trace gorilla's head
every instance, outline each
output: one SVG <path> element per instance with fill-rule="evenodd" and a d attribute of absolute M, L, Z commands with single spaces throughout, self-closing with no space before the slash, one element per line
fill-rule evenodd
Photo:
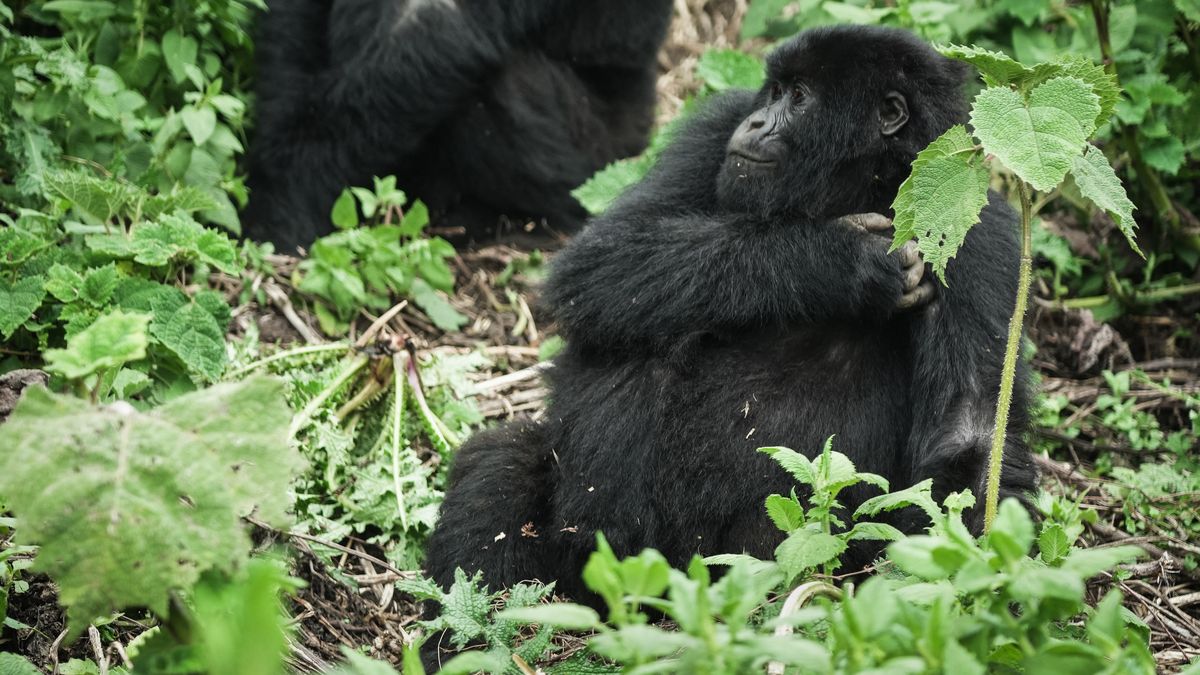
<path fill-rule="evenodd" d="M 903 30 L 877 27 L 843 26 L 808 30 L 778 47 L 767 59 L 767 80 L 755 99 L 757 108 L 741 123 L 728 142 L 726 157 L 718 178 L 718 199 L 727 208 L 766 215 L 794 214 L 816 219 L 862 212 L 886 212 L 917 153 L 953 124 L 967 121 L 963 87 L 969 68 L 942 56 L 918 38 Z"/>

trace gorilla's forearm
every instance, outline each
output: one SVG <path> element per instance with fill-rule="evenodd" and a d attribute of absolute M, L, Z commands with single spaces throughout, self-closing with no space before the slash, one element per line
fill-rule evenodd
<path fill-rule="evenodd" d="M 673 345 L 683 336 L 702 332 L 774 325 L 813 323 L 836 318 L 851 318 L 879 322 L 893 313 L 903 289 L 899 263 L 886 254 L 886 243 L 837 221 L 821 223 L 764 224 L 744 215 L 712 216 L 677 216 L 646 223 L 627 215 L 620 222 L 598 220 L 555 260 L 544 296 L 568 339 L 607 346 L 656 347 Z"/>

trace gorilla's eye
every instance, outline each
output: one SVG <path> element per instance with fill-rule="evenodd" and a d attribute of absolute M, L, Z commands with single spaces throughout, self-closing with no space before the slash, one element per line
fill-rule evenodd
<path fill-rule="evenodd" d="M 804 101 L 805 95 L 805 91 L 803 87 L 797 84 L 793 86 L 791 93 L 793 105 L 798 105 Z"/>
<path fill-rule="evenodd" d="M 778 101 L 782 96 L 783 92 L 782 88 L 780 84 L 776 82 L 772 84 L 770 91 L 770 100 L 773 102 Z"/>

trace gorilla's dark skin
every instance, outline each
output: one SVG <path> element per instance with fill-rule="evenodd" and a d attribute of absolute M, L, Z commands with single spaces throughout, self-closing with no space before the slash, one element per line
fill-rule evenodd
<path fill-rule="evenodd" d="M 344 186 L 370 186 L 372 176 L 397 174 L 399 187 L 429 205 L 435 226 L 465 229 L 467 240 L 496 237 L 501 216 L 511 217 L 516 228 L 529 216 L 558 234 L 577 230 L 587 214 L 569 193 L 607 163 L 642 150 L 653 120 L 657 52 L 670 17 L 671 0 L 272 0 L 259 22 L 257 116 L 249 154 L 250 202 L 242 216 L 247 236 L 291 250 L 331 231 L 330 209 Z"/>
<path fill-rule="evenodd" d="M 568 344 L 549 372 L 550 404 L 542 422 L 511 424 L 478 434 L 458 452 L 438 525 L 428 545 L 427 571 L 441 584 L 450 584 L 455 567 L 478 571 L 493 589 L 531 578 L 558 582 L 558 591 L 588 601 L 579 574 L 601 530 L 619 556 L 654 546 L 677 566 L 695 554 L 740 553 L 769 558 L 784 536 L 765 515 L 764 498 L 795 488 L 795 480 L 757 447 L 783 445 L 813 457 L 828 438 L 862 470 L 884 475 L 896 490 L 932 477 L 937 497 L 969 487 L 982 500 L 1007 326 L 1015 300 L 1019 254 L 1015 212 L 995 195 L 947 270 L 947 287 L 913 283 L 910 264 L 887 252 L 890 237 L 873 231 L 887 211 L 916 154 L 951 125 L 965 120 L 965 67 L 943 58 L 908 32 L 882 28 L 841 27 L 808 31 L 770 53 L 764 89 L 729 93 L 713 100 L 684 127 L 649 175 L 594 221 L 556 257 L 543 296 Z M 1021 365 L 1010 416 L 1000 496 L 1026 497 L 1036 478 L 1024 440 L 1030 400 L 1026 367 Z M 878 490 L 850 488 L 841 500 L 849 512 Z M 878 549 L 862 549 L 842 561 L 846 567 L 867 563 Z M 911 533 L 928 523 L 907 513 L 894 522 Z M 978 532 L 982 508 L 968 515 Z"/>

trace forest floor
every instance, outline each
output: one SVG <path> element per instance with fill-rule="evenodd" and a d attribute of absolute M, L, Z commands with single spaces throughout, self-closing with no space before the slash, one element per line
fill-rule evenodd
<path fill-rule="evenodd" d="M 1148 625 L 1154 654 L 1162 671 L 1171 672 L 1200 656 L 1200 569 L 1184 565 L 1185 558 L 1200 559 L 1200 541 L 1189 540 L 1186 528 L 1128 509 L 1116 490 L 1106 490 L 1106 480 L 1089 478 L 1098 459 L 1137 465 L 1136 449 L 1102 443 L 1071 431 L 1080 420 L 1095 414 L 1101 398 L 1110 391 L 1101 371 L 1141 371 L 1153 382 L 1132 378 L 1127 396 L 1137 399 L 1136 410 L 1153 413 L 1165 430 L 1191 427 L 1181 395 L 1200 395 L 1200 302 L 1165 305 L 1109 323 L 1097 323 L 1090 312 L 1055 308 L 1044 285 L 1036 290 L 1030 318 L 1030 336 L 1037 348 L 1033 359 L 1044 393 L 1066 396 L 1074 413 L 1058 423 L 1039 427 L 1036 436 L 1058 442 L 1063 449 L 1052 458 L 1039 457 L 1044 489 L 1081 501 L 1100 516 L 1085 535 L 1089 545 L 1136 544 L 1148 553 L 1143 560 L 1094 581 L 1094 601 L 1115 583 L 1125 595 L 1128 607 Z M 547 393 L 540 376 L 539 347 L 555 330 L 537 310 L 536 272 L 518 273 L 506 287 L 517 295 L 498 298 L 496 278 L 515 261 L 528 261 L 531 253 L 502 245 L 462 252 L 456 260 L 457 292 L 452 304 L 471 319 L 461 333 L 438 332 L 417 309 L 406 307 L 387 323 L 391 332 L 411 338 L 419 351 L 467 351 L 480 348 L 495 358 L 493 370 L 475 373 L 476 404 L 489 423 L 540 415 Z M 308 582 L 293 602 L 297 629 L 292 647 L 292 666 L 301 672 L 319 672 L 338 658 L 341 646 L 357 649 L 366 644 L 370 655 L 397 663 L 420 617 L 420 606 L 395 589 L 394 582 L 412 573 L 391 567 L 379 552 L 358 538 L 326 543 L 292 535 L 288 543 L 297 552 L 295 575 Z M 660 112 L 665 120 L 677 114 L 686 96 L 695 90 L 694 62 L 706 46 L 733 46 L 746 0 L 677 0 L 676 18 L 661 55 Z M 251 324 L 258 328 L 262 344 L 324 341 L 317 324 L 289 283 L 297 259 L 276 255 L 269 260 L 275 272 L 258 278 L 271 304 L 248 304 L 235 308 L 231 337 L 241 336 Z M 40 663 L 90 654 L 86 639 L 71 647 L 55 644 L 64 624 L 51 584 L 42 579 L 27 593 L 16 595 L 8 615 L 37 629 L 21 650 Z M 340 549 L 344 553 L 330 568 L 311 552 L 313 544 Z M 1073 246 L 1086 256 L 1089 235 L 1077 231 Z M 263 530 L 261 543 L 288 537 Z M 560 636 L 568 648 L 582 646 L 579 638 Z M 1200 494 L 1172 496 L 1200 505 Z M 378 319 L 364 312 L 359 329 Z M 237 301 L 239 287 L 226 288 L 232 303 Z M 1169 392 L 1152 383 L 1171 382 Z"/>

